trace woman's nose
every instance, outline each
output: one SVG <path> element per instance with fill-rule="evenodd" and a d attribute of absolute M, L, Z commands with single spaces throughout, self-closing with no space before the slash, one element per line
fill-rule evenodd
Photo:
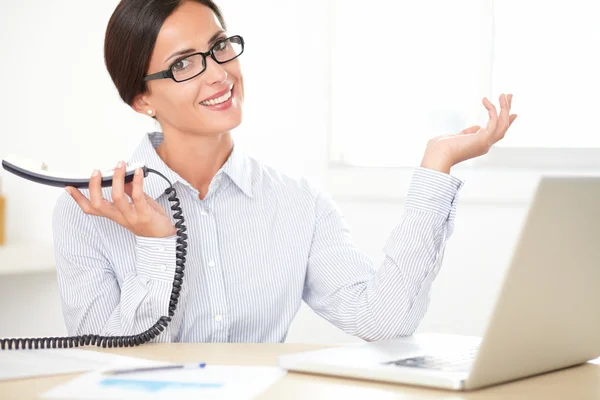
<path fill-rule="evenodd" d="M 227 80 L 228 74 L 225 68 L 220 64 L 210 57 L 207 57 L 207 61 L 206 69 L 204 73 L 206 81 L 210 84 L 221 83 Z"/>

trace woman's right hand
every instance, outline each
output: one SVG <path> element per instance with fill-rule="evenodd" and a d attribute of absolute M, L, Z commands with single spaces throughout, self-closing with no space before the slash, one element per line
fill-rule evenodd
<path fill-rule="evenodd" d="M 176 228 L 163 208 L 153 199 L 143 192 L 143 175 L 141 169 L 136 169 L 133 181 L 127 184 L 124 183 L 125 171 L 125 162 L 119 162 L 113 176 L 112 195 L 113 203 L 102 197 L 101 173 L 96 170 L 92 175 L 89 186 L 90 199 L 86 198 L 76 187 L 66 187 L 67 192 L 72 196 L 83 212 L 90 215 L 106 217 L 119 224 L 138 236 L 162 238 L 176 234 Z M 127 196 L 131 198 L 133 202 L 128 201 Z"/>

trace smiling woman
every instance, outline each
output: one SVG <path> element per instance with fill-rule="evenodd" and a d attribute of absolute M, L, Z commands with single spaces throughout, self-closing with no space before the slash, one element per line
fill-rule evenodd
<path fill-rule="evenodd" d="M 329 195 L 316 189 L 304 179 L 294 179 L 246 155 L 235 146 L 230 132 L 241 123 L 245 88 L 240 62 L 246 46 L 242 35 L 227 32 L 224 16 L 211 0 L 122 0 L 110 18 L 105 37 L 105 65 L 123 101 L 138 113 L 156 118 L 163 131 L 146 134 L 128 162 L 140 162 L 160 173 L 177 189 L 188 232 L 185 276 L 172 322 L 154 341 L 283 342 L 302 301 L 327 320 L 349 334 L 369 341 L 412 334 L 425 314 L 431 285 L 443 260 L 444 248 L 453 230 L 457 194 L 463 183 L 449 174 L 452 165 L 483 154 L 505 134 L 515 116 L 510 114 L 512 96 L 500 96 L 500 114 L 489 100 L 482 101 L 490 116 L 487 127 L 469 127 L 460 132 L 433 138 L 414 173 L 405 204 L 405 212 L 386 242 L 384 263 L 379 267 L 354 244 L 344 217 Z M 181 279 L 176 260 L 177 231 L 166 208 L 170 206 L 163 181 L 156 175 L 137 174 L 131 183 L 123 184 L 125 162 L 121 162 L 115 170 L 112 188 L 101 188 L 100 172 L 93 173 L 88 191 L 71 188 L 59 199 L 54 212 L 53 230 L 58 278 L 66 324 L 70 335 L 93 334 L 120 336 L 141 333 L 162 316 L 169 315 L 169 302 L 174 279 Z"/>
<path fill-rule="evenodd" d="M 226 23 L 219 8 L 211 1 L 124 1 L 119 4 L 108 24 L 105 43 L 105 58 L 107 69 L 123 100 L 137 111 L 158 118 L 163 129 L 193 132 L 210 135 L 214 132 L 225 132 L 237 126 L 241 121 L 241 104 L 243 100 L 243 81 L 239 63 L 231 62 L 243 52 L 243 39 L 239 36 L 228 39 L 226 33 Z M 184 85 L 177 85 L 172 82 L 182 83 L 191 80 L 202 73 L 204 79 L 195 80 Z M 207 68 L 206 57 L 211 57 L 217 65 Z M 128 38 L 126 46 L 123 42 L 124 37 Z M 227 111 L 215 114 L 210 111 Z M 209 49 L 205 54 L 202 49 Z"/>

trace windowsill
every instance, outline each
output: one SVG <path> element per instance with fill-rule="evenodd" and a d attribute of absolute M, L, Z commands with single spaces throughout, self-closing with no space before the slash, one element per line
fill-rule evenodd
<path fill-rule="evenodd" d="M 569 149 L 551 148 L 514 148 L 496 147 L 484 156 L 459 164 L 452 169 L 451 174 L 465 182 L 458 196 L 459 203 L 506 205 L 522 206 L 529 203 L 542 176 L 600 176 L 600 148 L 573 148 Z M 404 202 L 415 167 L 363 167 L 331 162 L 325 174 L 325 184 L 328 191 L 339 201 L 366 202 Z"/>
<path fill-rule="evenodd" d="M 459 193 L 458 198 L 459 203 L 480 204 L 498 204 L 510 206 L 522 206 L 528 204 L 535 192 L 538 182 L 542 176 L 570 176 L 574 175 L 593 176 L 600 176 L 600 168 L 590 169 L 578 169 L 562 170 L 546 168 L 512 168 L 490 167 L 463 167 L 455 166 L 450 173 L 465 182 Z M 366 202 L 403 202 L 410 184 L 414 168 L 403 167 L 393 168 L 380 168 L 358 167 L 339 165 L 331 165 L 325 173 L 325 184 L 328 191 L 337 201 Z"/>

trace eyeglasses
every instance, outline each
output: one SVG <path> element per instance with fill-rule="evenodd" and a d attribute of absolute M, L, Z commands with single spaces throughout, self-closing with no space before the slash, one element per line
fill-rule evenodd
<path fill-rule="evenodd" d="M 244 41 L 241 36 L 236 35 L 225 39 L 220 40 L 211 47 L 208 52 L 198 52 L 179 59 L 173 62 L 167 70 L 155 73 L 144 77 L 144 81 L 170 78 L 177 82 L 183 82 L 194 78 L 206 70 L 206 57 L 210 56 L 214 60 L 219 64 L 224 64 L 240 56 L 244 50 Z"/>

